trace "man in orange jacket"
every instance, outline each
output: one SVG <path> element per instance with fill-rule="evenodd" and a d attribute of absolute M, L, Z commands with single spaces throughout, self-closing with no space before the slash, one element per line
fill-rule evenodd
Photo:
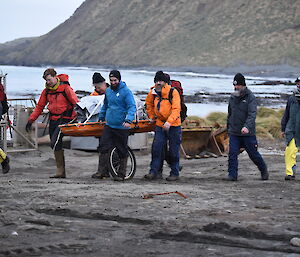
<path fill-rule="evenodd" d="M 76 113 L 74 110 L 75 105 L 79 101 L 75 93 L 71 87 L 68 81 L 68 75 L 64 74 L 57 75 L 56 71 L 52 67 L 44 71 L 43 77 L 46 81 L 45 88 L 42 92 L 38 103 L 33 112 L 30 116 L 26 126 L 26 130 L 28 133 L 31 129 L 32 124 L 39 116 L 42 112 L 44 108 L 48 102 L 48 108 L 50 116 L 49 132 L 50 136 L 51 144 L 52 149 L 54 149 L 54 154 L 56 162 L 57 167 L 56 174 L 50 178 L 66 178 L 65 169 L 65 162 L 63 149 L 62 142 L 62 136 L 63 136 L 60 132 L 59 125 L 68 123 L 76 118 Z"/>
<path fill-rule="evenodd" d="M 175 181 L 179 179 L 179 151 L 182 138 L 180 113 L 181 109 L 180 104 L 180 97 L 177 90 L 171 90 L 171 86 L 167 84 L 168 79 L 162 71 L 158 71 L 154 77 L 155 86 L 151 89 L 146 98 L 146 105 L 148 116 L 156 123 L 154 140 L 152 146 L 152 157 L 150 167 L 150 172 L 144 176 L 145 179 L 152 180 L 159 178 L 158 173 L 161 167 L 161 163 L 162 163 L 166 144 L 169 140 L 169 153 L 171 170 L 170 175 L 165 179 L 168 181 Z M 170 96 L 170 90 L 172 94 Z"/>

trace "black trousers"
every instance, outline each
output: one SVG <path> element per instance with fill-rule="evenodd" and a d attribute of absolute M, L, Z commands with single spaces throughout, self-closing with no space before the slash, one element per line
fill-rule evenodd
<path fill-rule="evenodd" d="M 108 152 L 111 148 L 116 147 L 120 158 L 126 158 L 128 154 L 127 146 L 129 133 L 128 129 L 115 129 L 110 127 L 106 125 L 104 128 L 104 130 L 100 140 L 99 151 L 103 154 Z"/>
<path fill-rule="evenodd" d="M 68 123 L 72 120 L 68 119 L 60 119 L 56 121 L 52 120 L 50 120 L 49 128 L 50 142 L 51 147 L 54 151 L 58 151 L 63 149 L 63 143 L 62 141 L 63 135 L 60 131 L 60 128 L 57 126 Z"/>

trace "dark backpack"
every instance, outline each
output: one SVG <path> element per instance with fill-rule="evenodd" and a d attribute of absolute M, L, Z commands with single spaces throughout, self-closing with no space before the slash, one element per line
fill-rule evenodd
<path fill-rule="evenodd" d="M 8 113 L 9 107 L 6 97 L 5 96 L 5 100 L 1 101 L 2 107 L 2 115 Z"/>
<path fill-rule="evenodd" d="M 173 94 L 173 90 L 175 89 L 179 92 L 180 98 L 181 109 L 180 113 L 181 121 L 182 122 L 186 119 L 187 115 L 187 107 L 184 102 L 184 100 L 183 89 L 180 81 L 175 80 L 171 80 L 171 90 L 169 92 L 169 97 L 168 97 L 171 104 L 172 104 Z"/>

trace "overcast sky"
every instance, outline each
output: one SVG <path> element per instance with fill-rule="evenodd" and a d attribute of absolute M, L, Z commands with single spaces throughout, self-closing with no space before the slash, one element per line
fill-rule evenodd
<path fill-rule="evenodd" d="M 0 22 L 1 26 L 0 35 L 0 43 L 2 43 L 19 38 L 26 37 L 39 36 L 45 34 L 70 17 L 74 12 L 85 0 L 0 0 Z"/>

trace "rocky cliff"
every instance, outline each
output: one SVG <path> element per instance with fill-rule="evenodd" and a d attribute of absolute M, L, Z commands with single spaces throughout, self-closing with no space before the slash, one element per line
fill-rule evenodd
<path fill-rule="evenodd" d="M 300 0 L 171 0 L 86 0 L 69 19 L 48 33 L 38 38 L 20 39 L 0 45 L 0 64 L 29 65 L 92 65 L 141 66 L 169 66 L 173 67 L 182 66 L 219 66 L 285 64 L 300 66 Z"/>

